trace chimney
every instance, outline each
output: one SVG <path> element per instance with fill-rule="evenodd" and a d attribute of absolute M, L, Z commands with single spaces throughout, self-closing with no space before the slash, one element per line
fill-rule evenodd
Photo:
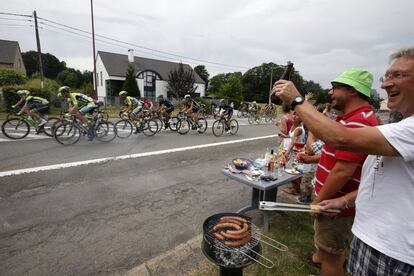
<path fill-rule="evenodd" d="M 128 52 L 128 61 L 131 63 L 135 62 L 134 61 L 134 51 L 133 49 L 129 49 Z"/>

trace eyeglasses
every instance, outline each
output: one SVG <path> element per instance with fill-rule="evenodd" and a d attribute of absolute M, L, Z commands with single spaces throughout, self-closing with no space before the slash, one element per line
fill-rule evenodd
<path fill-rule="evenodd" d="M 380 77 L 380 82 L 383 82 L 387 80 L 388 79 L 394 80 L 398 80 L 411 76 L 411 74 L 406 72 L 405 72 L 395 71 L 397 72 L 387 73 L 383 76 Z"/>

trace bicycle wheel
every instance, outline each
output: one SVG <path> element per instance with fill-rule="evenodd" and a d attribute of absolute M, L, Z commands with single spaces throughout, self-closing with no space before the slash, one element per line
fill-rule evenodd
<path fill-rule="evenodd" d="M 50 117 L 47 119 L 47 123 L 44 125 L 43 126 L 43 130 L 46 135 L 50 137 L 53 137 L 54 133 L 54 128 L 57 123 L 61 121 L 60 118 L 54 117 Z"/>
<path fill-rule="evenodd" d="M 179 119 L 176 117 L 171 117 L 169 121 L 169 129 L 172 131 L 177 131 L 178 123 Z"/>
<path fill-rule="evenodd" d="M 97 139 L 102 142 L 109 142 L 115 139 L 117 135 L 117 130 L 116 126 L 112 122 L 106 121 L 101 121 L 96 124 L 95 129 L 95 134 Z"/>
<path fill-rule="evenodd" d="M 188 133 L 190 131 L 191 127 L 190 122 L 186 119 L 179 119 L 177 126 L 177 132 L 182 135 L 184 135 Z"/>
<path fill-rule="evenodd" d="M 153 119 L 157 122 L 158 127 L 157 132 L 160 132 L 163 128 L 164 124 L 162 119 L 157 117 Z"/>
<path fill-rule="evenodd" d="M 212 127 L 212 131 L 215 136 L 218 137 L 222 135 L 224 131 L 224 124 L 222 120 L 217 120 L 213 123 Z"/>
<path fill-rule="evenodd" d="M 60 124 L 55 125 L 54 133 L 54 137 L 57 142 L 63 145 L 70 145 L 74 144 L 79 141 L 79 140 L 81 136 L 81 132 L 79 128 L 71 122 L 65 121 Z"/>
<path fill-rule="evenodd" d="M 249 114 L 248 119 L 248 123 L 252 125 L 253 123 L 254 125 L 255 120 L 255 116 L 253 114 Z"/>
<path fill-rule="evenodd" d="M 144 135 L 148 136 L 152 136 L 156 134 L 158 131 L 158 124 L 156 120 L 154 119 L 149 119 L 151 120 L 146 120 L 142 122 L 144 124 L 142 130 L 144 134 Z"/>
<path fill-rule="evenodd" d="M 207 130 L 208 124 L 206 119 L 201 117 L 201 118 L 198 119 L 198 129 L 199 127 L 198 133 L 203 133 Z"/>
<path fill-rule="evenodd" d="M 22 139 L 28 135 L 30 131 L 30 127 L 28 123 L 26 121 L 22 120 L 19 118 L 12 118 L 10 119 L 5 121 L 2 125 L 1 129 L 4 135 L 9 138 L 12 139 Z"/>
<path fill-rule="evenodd" d="M 229 121 L 230 133 L 231 135 L 235 135 L 238 131 L 239 127 L 238 121 L 234 119 L 232 119 Z"/>
<path fill-rule="evenodd" d="M 115 127 L 117 131 L 117 136 L 122 139 L 130 137 L 134 130 L 134 127 L 132 123 L 128 120 L 124 119 L 125 120 L 120 120 L 115 123 Z"/>

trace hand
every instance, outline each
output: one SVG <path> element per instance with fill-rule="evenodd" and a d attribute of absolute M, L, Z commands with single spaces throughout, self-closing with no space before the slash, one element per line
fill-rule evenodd
<path fill-rule="evenodd" d="M 323 201 L 318 203 L 318 205 L 322 206 L 321 209 L 321 210 L 334 209 L 345 209 L 346 205 L 346 201 L 343 197 L 339 197 L 339 198 L 324 200 Z"/>
<path fill-rule="evenodd" d="M 11 108 L 14 108 L 12 109 L 16 108 L 16 105 L 12 105 Z"/>
<path fill-rule="evenodd" d="M 301 95 L 296 88 L 293 83 L 294 82 L 283 80 L 278 80 L 273 87 L 272 91 L 272 95 L 275 92 L 276 96 L 280 97 L 285 104 L 291 105 L 292 102 L 294 98 Z"/>

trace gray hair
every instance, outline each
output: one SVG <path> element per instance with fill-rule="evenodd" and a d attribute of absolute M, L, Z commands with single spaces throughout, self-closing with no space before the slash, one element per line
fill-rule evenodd
<path fill-rule="evenodd" d="M 399 58 L 403 57 L 407 57 L 414 58 L 414 47 L 410 48 L 408 48 L 402 49 L 390 55 L 390 61 L 392 61 Z"/>

